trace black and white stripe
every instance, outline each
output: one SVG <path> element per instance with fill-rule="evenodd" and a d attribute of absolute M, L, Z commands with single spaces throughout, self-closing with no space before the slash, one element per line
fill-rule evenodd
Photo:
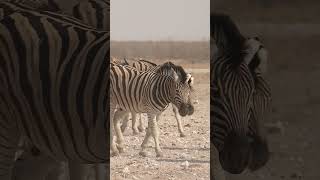
<path fill-rule="evenodd" d="M 140 60 L 131 62 L 130 64 L 131 66 L 140 71 L 147 71 L 151 72 L 156 70 L 156 68 L 157 64 L 151 62 L 146 60 L 140 59 Z M 185 73 L 183 69 L 184 68 L 176 68 L 179 66 L 173 66 L 175 71 L 180 79 L 185 79 L 189 85 L 192 91 L 194 90 L 193 83 L 194 85 L 194 79 L 190 73 Z M 139 124 L 138 123 L 137 118 L 137 114 L 133 112 L 131 112 L 132 125 L 132 129 L 134 134 L 138 134 L 139 131 L 143 131 L 145 129 L 144 128 L 141 115 L 140 113 Z M 185 136 L 181 119 L 182 117 L 179 115 L 178 110 L 176 106 L 172 105 L 173 111 L 175 115 L 176 121 L 177 119 L 178 130 L 181 137 L 185 137 Z M 129 117 L 130 116 L 126 116 L 123 121 L 121 128 L 121 129 L 123 133 L 126 128 L 128 123 Z M 192 105 L 192 99 L 190 95 L 189 97 L 190 107 L 188 115 L 192 115 L 194 110 L 193 106 Z M 156 118 L 157 118 L 159 122 L 160 118 L 161 114 L 158 114 Z"/>
<path fill-rule="evenodd" d="M 83 23 L 95 28 L 99 30 L 105 30 L 105 31 L 110 29 L 110 1 L 104 0 L 5 0 L 5 1 L 13 3 L 22 5 L 38 11 L 49 11 L 68 15 L 78 19 Z"/>
<path fill-rule="evenodd" d="M 13 12 L 4 16 L 0 23 L 0 54 L 1 60 L 0 71 L 1 77 L 0 96 L 1 100 L 0 117 L 1 126 L 0 155 L 0 179 L 9 179 L 20 136 L 25 136 L 42 152 L 58 160 L 82 163 L 95 163 L 107 161 L 108 145 L 106 138 L 106 134 L 109 129 L 109 125 L 106 121 L 107 114 L 108 76 L 108 64 L 105 60 L 109 58 L 109 31 L 97 31 L 66 16 L 49 12 L 41 12 L 31 11 L 10 3 L 0 3 L 0 8 L 8 12 Z"/>
<path fill-rule="evenodd" d="M 211 126 L 213 130 L 211 134 L 211 140 L 219 151 L 220 163 L 225 170 L 231 173 L 240 173 L 247 167 L 253 171 L 263 166 L 268 160 L 268 148 L 265 136 L 262 130 L 261 124 L 266 114 L 271 98 L 270 88 L 266 81 L 264 76 L 266 64 L 266 50 L 257 37 L 247 39 L 243 37 L 236 26 L 228 16 L 217 14 L 211 16 L 211 33 L 212 41 L 216 44 L 218 51 L 211 57 L 211 82 L 210 86 L 211 92 Z"/>
<path fill-rule="evenodd" d="M 184 116 L 189 113 L 189 102 L 190 86 L 182 80 L 183 81 L 178 80 L 178 76 L 174 69 L 174 65 L 171 63 L 165 63 L 165 64 L 157 66 L 155 71 L 150 72 L 148 71 L 142 72 L 130 66 L 126 66 L 111 64 L 110 75 L 111 73 L 111 95 L 110 102 L 111 100 L 110 120 L 114 120 L 114 127 L 117 138 L 118 147 L 114 144 L 112 134 L 111 137 L 111 150 L 115 155 L 122 151 L 123 145 L 123 138 L 119 122 L 127 112 L 146 113 L 148 114 L 148 130 L 142 145 L 141 155 L 145 155 L 146 144 L 151 135 L 154 139 L 156 144 L 155 149 L 158 157 L 163 155 L 159 143 L 159 135 L 157 122 L 155 116 L 166 109 L 169 103 L 173 103 L 178 107 L 180 115 Z M 113 115 L 115 109 L 117 109 L 114 114 Z M 112 122 L 110 122 L 112 127 Z"/>

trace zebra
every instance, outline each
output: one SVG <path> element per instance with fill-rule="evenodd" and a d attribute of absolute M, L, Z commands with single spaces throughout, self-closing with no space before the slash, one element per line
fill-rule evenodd
<path fill-rule="evenodd" d="M 139 59 L 141 60 L 131 62 L 133 63 L 130 65 L 140 71 L 154 71 L 154 68 L 158 65 L 156 64 L 151 62 L 143 59 Z M 141 133 L 144 129 L 141 114 L 140 115 L 139 122 L 139 126 L 136 120 L 137 113 L 131 112 L 132 120 L 132 129 L 134 134 L 138 134 L 139 130 Z M 176 106 L 172 105 L 172 108 L 175 115 L 175 117 L 177 121 L 178 129 L 180 136 L 181 137 L 185 137 L 185 135 L 182 124 L 181 120 L 181 116 L 179 115 L 178 110 Z M 186 76 L 189 81 L 189 85 L 192 91 L 194 91 L 193 85 L 194 81 L 194 79 L 190 73 L 179 73 L 178 77 L 179 76 L 182 80 L 182 76 Z M 122 124 L 121 127 L 122 133 L 126 129 L 129 118 L 128 114 L 124 119 Z M 187 115 L 192 115 L 194 110 L 193 106 L 191 104 L 190 109 L 189 112 L 191 112 Z M 159 122 L 161 113 L 156 116 Z M 178 70 L 175 72 L 183 72 L 185 71 Z M 190 103 L 191 103 L 191 99 L 190 98 Z M 125 64 L 129 64 L 128 62 Z"/>
<path fill-rule="evenodd" d="M 242 36 L 237 27 L 228 15 L 212 13 L 210 26 L 211 30 L 211 48 L 214 42 L 218 50 L 211 58 L 211 76 L 210 89 L 211 93 L 210 104 L 211 104 L 210 111 L 212 132 L 210 138 L 219 153 L 219 158 L 222 168 L 226 171 L 233 174 L 238 174 L 247 168 L 253 171 L 263 167 L 267 162 L 269 158 L 269 150 L 266 136 L 261 125 L 269 109 L 271 101 L 271 92 L 270 87 L 265 78 L 267 57 L 267 52 L 265 48 L 258 38 L 246 38 Z"/>
<path fill-rule="evenodd" d="M 147 113 L 148 117 L 148 127 L 145 138 L 141 145 L 141 150 L 139 154 L 143 156 L 147 156 L 145 149 L 147 143 L 151 135 L 154 139 L 155 143 L 155 150 L 157 157 L 164 156 L 159 145 L 159 132 L 157 122 L 155 118 L 157 114 L 161 113 L 166 108 L 170 102 L 174 104 L 178 107 L 180 116 L 186 116 L 189 112 L 190 106 L 189 101 L 190 87 L 187 79 L 179 80 L 172 63 L 168 62 L 158 66 L 156 70 L 152 72 L 147 71 L 143 72 L 139 71 L 133 67 L 113 64 L 110 64 L 110 84 L 111 88 L 110 101 L 110 120 L 111 132 L 115 131 L 117 138 L 117 147 L 113 140 L 113 135 L 111 134 L 110 137 L 112 156 L 123 152 L 123 136 L 120 127 L 119 120 L 130 111 L 131 113 L 133 111 L 137 113 Z"/>
<path fill-rule="evenodd" d="M 109 81 L 108 66 L 106 60 L 109 56 L 109 31 L 98 31 L 93 28 L 65 16 L 51 12 L 35 11 L 11 3 L 1 2 L 0 8 L 12 13 L 4 16 L 0 22 L 0 55 L 1 59 L 0 74 L 0 108 L 1 136 L 0 145 L 0 179 L 11 179 L 12 167 L 15 162 L 15 153 L 18 147 L 19 139 L 23 136 L 28 138 L 38 150 L 60 161 L 68 161 L 74 163 L 104 163 L 109 161 L 107 154 L 108 144 L 106 135 L 109 129 L 109 123 L 105 123 L 108 115 L 107 101 L 109 92 Z"/>
<path fill-rule="evenodd" d="M 51 0 L 5 0 L 5 1 L 26 6 L 35 10 L 42 11 L 50 11 L 71 16 L 80 20 L 81 22 L 86 24 L 99 30 L 104 30 L 106 31 L 110 29 L 110 1 L 108 0 Z"/>

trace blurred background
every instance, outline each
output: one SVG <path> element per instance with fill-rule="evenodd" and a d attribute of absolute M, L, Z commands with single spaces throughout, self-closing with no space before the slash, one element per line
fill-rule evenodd
<path fill-rule="evenodd" d="M 320 162 L 320 129 L 320 44 L 320 1 L 316 0 L 243 0 L 239 1 L 231 0 L 211 0 L 211 11 L 220 12 L 230 15 L 239 27 L 241 32 L 247 36 L 259 36 L 269 51 L 268 72 L 268 78 L 271 85 L 273 98 L 272 111 L 268 119 L 264 124 L 267 130 L 271 153 L 271 158 L 266 167 L 254 173 L 247 172 L 241 175 L 227 175 L 227 179 L 234 180 L 250 180 L 265 179 L 269 180 L 292 179 L 319 180 L 320 176 L 319 168 Z"/>
<path fill-rule="evenodd" d="M 205 63 L 208 68 L 210 51 L 209 48 L 209 37 L 210 30 L 209 26 L 210 12 L 209 0 L 204 0 L 198 1 L 194 0 L 190 1 L 180 0 L 164 0 L 160 1 L 156 0 L 111 0 L 111 49 L 111 55 L 120 58 L 145 58 L 159 63 L 169 60 L 192 67 L 196 66 L 198 67 Z"/>

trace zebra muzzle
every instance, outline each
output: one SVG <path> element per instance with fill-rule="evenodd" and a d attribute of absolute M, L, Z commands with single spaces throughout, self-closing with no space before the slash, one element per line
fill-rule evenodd
<path fill-rule="evenodd" d="M 188 115 L 192 115 L 194 112 L 194 106 L 190 104 L 188 104 Z"/>
<path fill-rule="evenodd" d="M 189 106 L 186 104 L 181 104 L 180 108 L 179 109 L 179 114 L 184 117 L 185 116 L 189 114 Z"/>

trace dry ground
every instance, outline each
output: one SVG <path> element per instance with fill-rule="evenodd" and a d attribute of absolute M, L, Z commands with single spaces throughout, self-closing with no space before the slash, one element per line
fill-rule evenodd
<path fill-rule="evenodd" d="M 205 66 L 196 64 L 187 66 L 189 72 L 191 72 L 195 78 L 195 85 L 197 93 L 198 104 L 194 104 L 195 108 L 195 113 L 191 116 L 183 118 L 183 121 L 186 137 L 181 138 L 179 135 L 174 115 L 171 106 L 162 114 L 162 118 L 159 124 L 161 133 L 160 136 L 160 145 L 162 148 L 165 156 L 160 158 L 155 157 L 154 145 L 153 141 L 150 141 L 149 156 L 145 158 L 139 155 L 140 148 L 145 132 L 141 133 L 136 136 L 132 136 L 131 124 L 124 133 L 125 141 L 125 153 L 120 155 L 119 157 L 111 157 L 111 179 L 114 180 L 141 180 L 148 180 L 157 179 L 165 180 L 169 179 L 174 180 L 205 180 L 209 179 L 210 155 L 209 137 L 210 133 L 209 118 L 209 94 L 209 69 L 208 64 Z M 189 166 L 185 166 L 186 162 L 188 162 Z"/>

